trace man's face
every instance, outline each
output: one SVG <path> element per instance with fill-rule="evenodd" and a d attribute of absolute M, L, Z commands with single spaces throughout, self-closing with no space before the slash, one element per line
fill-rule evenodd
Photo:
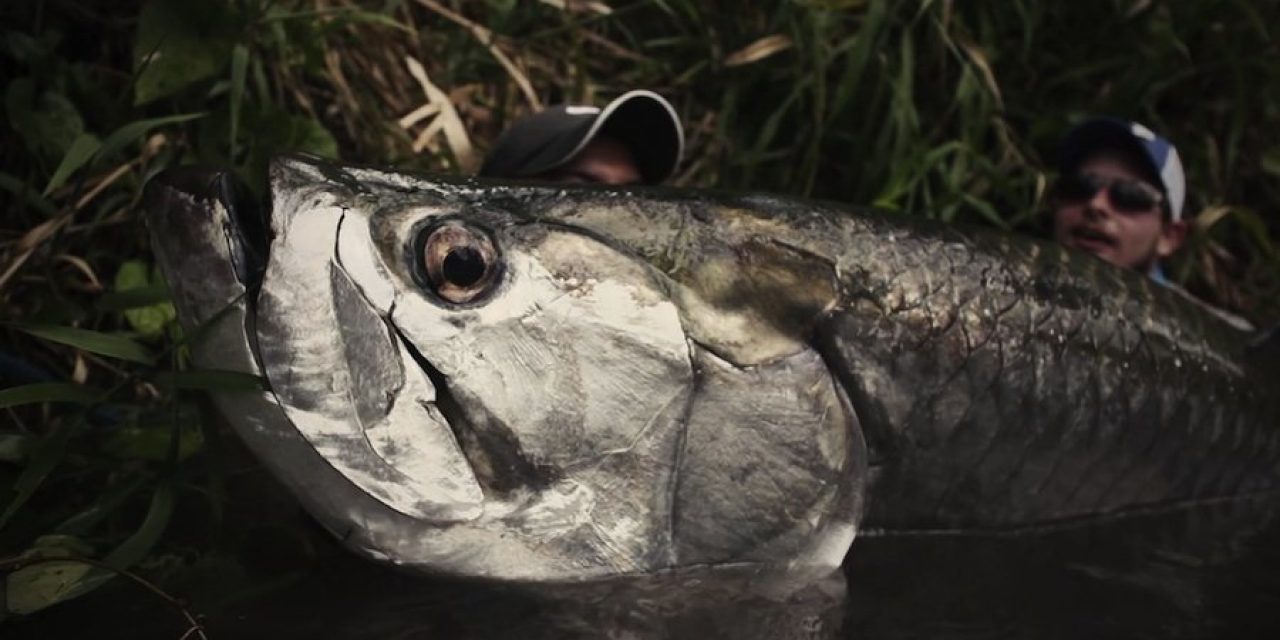
<path fill-rule="evenodd" d="M 555 182 L 575 184 L 631 185 L 641 183 L 642 177 L 630 151 L 625 145 L 612 138 L 603 135 L 596 137 L 568 162 L 543 175 L 540 179 Z"/>
<path fill-rule="evenodd" d="M 1062 177 L 1063 186 L 1074 184 L 1074 188 L 1062 188 L 1054 198 L 1053 212 L 1055 238 L 1064 245 L 1086 251 L 1118 266 L 1146 271 L 1157 260 L 1169 255 L 1180 246 L 1185 234 L 1185 222 L 1167 220 L 1163 214 L 1159 188 L 1147 181 L 1135 160 L 1122 153 L 1104 150 L 1094 154 L 1079 165 L 1074 175 Z M 1145 200 L 1141 194 L 1155 196 Z M 1112 186 L 1119 184 L 1120 193 Z"/>

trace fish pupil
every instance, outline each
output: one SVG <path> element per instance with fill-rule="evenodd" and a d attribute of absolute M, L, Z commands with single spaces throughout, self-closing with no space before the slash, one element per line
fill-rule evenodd
<path fill-rule="evenodd" d="M 464 287 L 470 286 L 478 282 L 485 275 L 486 265 L 484 259 L 480 252 L 470 247 L 461 247 L 450 250 L 442 262 L 442 274 L 447 281 L 457 286 Z"/>

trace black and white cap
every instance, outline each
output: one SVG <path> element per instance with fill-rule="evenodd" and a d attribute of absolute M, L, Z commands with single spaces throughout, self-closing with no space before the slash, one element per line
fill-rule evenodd
<path fill-rule="evenodd" d="M 629 149 L 645 184 L 659 184 L 674 174 L 683 152 L 684 138 L 679 119 L 672 105 L 660 95 L 648 90 L 633 90 L 618 97 L 603 108 L 585 105 L 558 105 L 518 119 L 499 138 L 485 159 L 479 171 L 479 176 L 516 178 L 537 176 L 568 162 L 596 137 L 603 134 L 617 140 Z"/>
<path fill-rule="evenodd" d="M 1170 218 L 1175 221 L 1181 219 L 1186 195 L 1186 181 L 1183 166 L 1176 148 L 1171 142 L 1140 123 L 1109 116 L 1099 116 L 1087 120 L 1074 127 L 1065 135 L 1060 147 L 1058 161 L 1060 173 L 1068 173 L 1075 170 L 1089 155 L 1102 148 L 1132 149 L 1146 163 L 1146 167 L 1159 181 L 1159 186 L 1166 197 Z"/>

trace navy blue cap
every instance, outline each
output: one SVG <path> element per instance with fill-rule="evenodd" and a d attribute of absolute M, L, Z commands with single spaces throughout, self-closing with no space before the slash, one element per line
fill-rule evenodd
<path fill-rule="evenodd" d="M 1177 150 L 1168 140 L 1156 134 L 1142 124 L 1108 116 L 1090 118 L 1071 129 L 1064 138 L 1059 151 L 1058 168 L 1061 173 L 1071 173 L 1094 152 L 1100 149 L 1126 149 L 1136 152 L 1138 156 L 1147 162 L 1147 168 L 1159 179 L 1161 189 L 1169 206 L 1170 218 L 1175 221 L 1181 219 L 1186 193 L 1186 186 L 1184 170 Z"/>

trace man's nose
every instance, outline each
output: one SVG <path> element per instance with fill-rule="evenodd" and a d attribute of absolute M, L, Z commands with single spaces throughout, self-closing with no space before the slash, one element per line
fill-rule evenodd
<path fill-rule="evenodd" d="M 1114 213 L 1111 207 L 1107 188 L 1099 188 L 1095 192 L 1088 200 L 1085 208 L 1086 212 L 1094 216 L 1109 215 Z"/>

